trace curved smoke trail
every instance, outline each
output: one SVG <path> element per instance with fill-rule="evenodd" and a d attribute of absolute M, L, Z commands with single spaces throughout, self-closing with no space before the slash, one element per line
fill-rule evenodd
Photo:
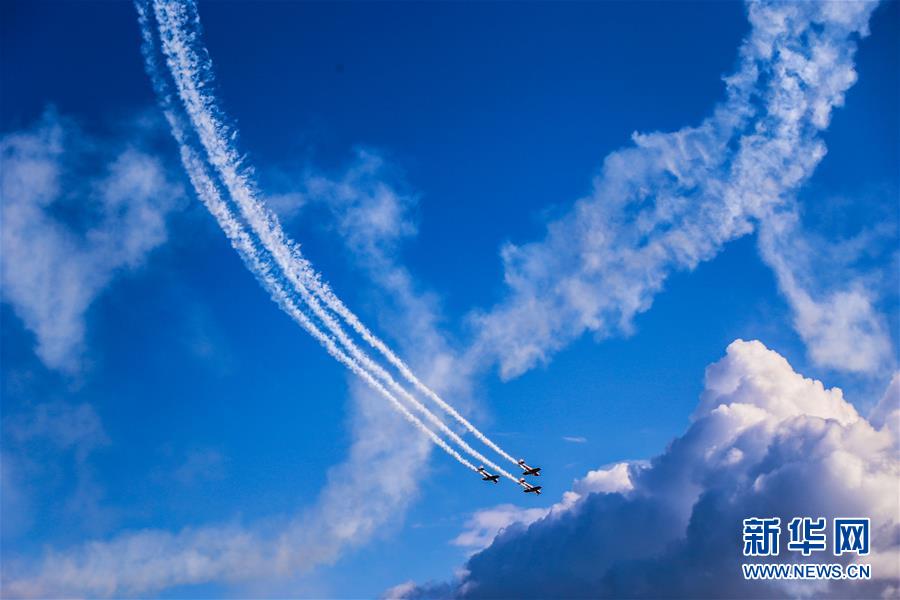
<path fill-rule="evenodd" d="M 363 353 L 310 291 L 310 287 L 332 310 L 345 317 L 354 329 L 364 331 L 371 343 L 381 344 L 392 363 L 399 363 L 414 380 L 414 384 L 446 407 L 469 429 L 508 459 L 515 461 L 479 432 L 412 375 L 408 368 L 379 340 L 373 336 L 335 296 L 300 252 L 296 244 L 287 239 L 275 216 L 257 201 L 253 185 L 240 169 L 240 160 L 235 150 L 226 140 L 234 135 L 224 124 L 214 96 L 204 90 L 212 81 L 211 65 L 202 48 L 197 52 L 197 37 L 198 19 L 194 3 L 178 4 L 155 2 L 154 8 L 163 54 L 199 142 L 206 152 L 209 161 L 219 173 L 221 181 L 243 216 L 290 284 L 306 304 L 351 355 L 339 358 L 329 349 L 330 353 L 357 373 L 361 370 L 366 373 L 366 381 L 371 384 L 377 378 L 407 401 L 466 452 L 513 481 L 514 477 L 473 449 L 393 379 L 390 374 Z M 153 40 L 145 17 L 142 22 L 145 39 Z M 296 305 L 285 306 L 283 297 L 275 300 L 288 312 L 296 311 Z M 379 384 L 379 392 L 383 395 L 388 392 Z M 301 323 L 310 333 L 309 324 Z M 268 273 L 272 265 L 265 264 Z M 262 275 L 264 285 L 270 285 Z"/>
<path fill-rule="evenodd" d="M 178 63 L 168 62 L 177 80 L 174 66 L 184 70 L 179 74 L 187 77 L 178 84 L 187 108 L 188 99 L 183 95 L 185 91 L 198 92 L 190 99 L 197 112 L 188 111 L 196 128 L 202 128 L 208 136 L 200 136 L 210 160 L 221 175 L 232 196 L 239 205 L 242 213 L 260 237 L 264 238 L 270 251 L 281 260 L 286 262 L 285 269 L 294 273 L 333 311 L 342 318 L 364 339 L 377 350 L 411 383 L 481 441 L 513 464 L 517 461 L 480 431 L 430 388 L 417 378 L 410 368 L 381 340 L 368 329 L 353 312 L 349 310 L 322 279 L 296 245 L 286 238 L 275 216 L 257 201 L 254 186 L 240 168 L 240 156 L 228 140 L 233 139 L 234 132 L 227 126 L 213 94 L 206 91 L 213 80 L 211 64 L 198 38 L 199 18 L 193 1 L 175 4 L 156 0 L 157 21 L 169 36 L 169 47 Z"/>
<path fill-rule="evenodd" d="M 181 159 L 191 182 L 204 204 L 217 221 L 234 248 L 251 271 L 256 276 L 275 302 L 322 345 L 330 355 L 343 364 L 389 401 L 408 421 L 425 434 L 438 446 L 466 467 L 477 472 L 477 468 L 425 425 L 355 361 L 338 348 L 333 338 L 322 332 L 308 316 L 300 310 L 269 263 L 262 258 L 253 239 L 235 217 L 221 196 L 203 161 L 188 141 L 186 129 L 171 106 L 171 99 L 164 81 L 160 75 L 153 52 L 154 42 L 149 30 L 147 14 L 144 5 L 136 4 L 143 37 L 145 62 L 155 89 L 163 105 L 165 116 L 180 147 Z"/>

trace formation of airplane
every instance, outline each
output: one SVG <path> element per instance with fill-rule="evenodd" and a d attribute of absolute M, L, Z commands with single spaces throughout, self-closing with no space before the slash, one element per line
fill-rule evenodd
<path fill-rule="evenodd" d="M 519 459 L 518 464 L 523 470 L 524 476 L 540 476 L 541 467 L 531 467 L 525 463 L 524 459 Z M 541 495 L 542 486 L 535 486 L 527 483 L 524 477 L 517 481 L 524 488 L 523 493 L 534 493 L 537 495 Z M 490 474 L 483 466 L 479 466 L 477 470 L 482 477 L 482 480 L 492 482 L 496 484 L 499 483 L 499 474 Z"/>
<path fill-rule="evenodd" d="M 483 466 L 482 466 L 477 469 L 482 476 L 482 481 L 490 481 L 496 484 L 499 483 L 499 474 L 490 474 L 485 470 Z"/>
<path fill-rule="evenodd" d="M 534 493 L 539 496 L 541 493 L 542 486 L 534 486 L 526 482 L 524 478 L 519 478 L 519 484 L 523 486 L 524 490 L 523 489 L 524 493 Z"/>

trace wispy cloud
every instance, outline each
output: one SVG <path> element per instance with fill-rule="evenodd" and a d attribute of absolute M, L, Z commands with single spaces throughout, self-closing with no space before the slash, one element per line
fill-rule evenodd
<path fill-rule="evenodd" d="M 149 252 L 167 240 L 165 217 L 183 198 L 182 188 L 170 178 L 162 162 L 154 155 L 141 149 L 143 144 L 160 133 L 157 124 L 143 117 L 128 126 L 121 139 L 95 139 L 73 123 L 49 109 L 35 126 L 0 137 L 0 188 L 3 197 L 0 230 L 0 278 L 3 300 L 9 303 L 37 340 L 36 352 L 47 366 L 72 373 L 78 370 L 85 337 L 84 315 L 90 305 L 120 270 L 140 267 Z"/>
<path fill-rule="evenodd" d="M 72 404 L 59 401 L 47 401 L 11 411 L 6 409 L 3 420 L 3 447 L 2 451 L 3 477 L 2 512 L 4 520 L 4 536 L 25 531 L 32 525 L 33 507 L 40 502 L 38 496 L 54 492 L 59 500 L 53 507 L 53 514 L 72 529 L 93 535 L 110 521 L 110 511 L 104 504 L 104 492 L 90 460 L 94 453 L 108 444 L 109 440 L 99 417 L 90 404 Z M 68 476 L 60 478 L 58 468 L 60 464 L 67 465 Z"/>
<path fill-rule="evenodd" d="M 391 165 L 377 152 L 367 149 L 357 149 L 355 159 L 352 164 L 336 177 L 329 177 L 322 173 L 308 172 L 303 182 L 304 196 L 308 201 L 327 206 L 333 215 L 337 230 L 349 247 L 360 256 L 368 256 L 370 260 L 392 256 L 398 244 L 417 233 L 417 225 L 412 215 L 419 201 L 415 194 L 402 192 L 394 186 L 387 185 L 386 180 L 403 181 L 397 176 L 393 176 Z"/>
<path fill-rule="evenodd" d="M 768 215 L 760 227 L 758 241 L 761 256 L 774 271 L 779 287 L 792 308 L 795 328 L 808 347 L 810 355 L 815 363 L 836 369 L 862 373 L 872 373 L 890 364 L 892 349 L 886 320 L 877 307 L 879 285 L 871 285 L 878 276 L 875 272 L 856 271 L 833 257 L 826 261 L 820 260 L 822 256 L 829 256 L 827 245 L 815 240 L 803 230 L 796 211 L 790 209 Z"/>
<path fill-rule="evenodd" d="M 309 171 L 304 186 L 310 202 L 325 203 L 332 215 L 336 230 L 355 264 L 373 285 L 369 291 L 379 309 L 380 326 L 395 333 L 401 352 L 413 358 L 412 366 L 430 386 L 463 402 L 470 396 L 473 371 L 454 351 L 441 331 L 440 307 L 433 294 L 420 288 L 409 271 L 398 262 L 399 242 L 416 230 L 412 214 L 416 209 L 417 197 L 397 190 L 406 187 L 384 160 L 372 151 L 359 152 L 345 170 L 333 176 Z M 317 554 L 308 556 L 304 568 L 332 561 L 348 550 L 364 544 L 379 530 L 396 521 L 416 497 L 423 473 L 427 473 L 430 446 L 425 439 L 405 435 L 405 427 L 368 387 L 352 380 L 351 389 L 355 409 L 352 421 L 353 441 L 346 461 L 330 470 L 327 485 L 302 525 L 312 533 Z M 377 228 L 369 227 L 367 217 L 374 210 L 384 217 Z"/>
<path fill-rule="evenodd" d="M 494 534 L 481 522 L 505 527 L 486 549 L 469 559 L 456 582 L 392 591 L 405 597 L 635 597 L 779 597 L 810 594 L 819 597 L 876 597 L 895 594 L 900 578 L 900 496 L 898 492 L 900 430 L 892 428 L 900 421 L 865 420 L 843 396 L 841 391 L 796 373 L 784 358 L 757 342 L 734 341 L 728 348 L 726 356 L 706 370 L 706 385 L 689 429 L 649 463 L 624 463 L 591 472 L 540 518 L 507 506 L 485 511 L 468 524 L 460 538 L 480 543 Z M 865 561 L 872 564 L 873 578 L 870 582 L 815 582 L 786 589 L 777 582 L 745 581 L 739 577 L 741 523 L 747 515 L 778 516 L 784 524 L 797 515 L 833 517 L 863 516 L 872 518 L 872 551 Z M 887 400 L 894 409 L 875 412 L 897 415 L 898 398 Z M 898 394 L 898 374 L 885 398 Z M 847 558 L 830 556 L 829 561 L 846 562 Z"/>
<path fill-rule="evenodd" d="M 285 579 L 335 561 L 349 551 L 368 542 L 377 532 L 397 522 L 416 497 L 432 446 L 424 437 L 411 435 L 410 425 L 396 415 L 371 388 L 351 377 L 352 412 L 350 422 L 352 440 L 346 461 L 329 469 L 326 485 L 313 504 L 293 514 L 268 517 L 265 522 L 208 524 L 176 531 L 154 530 L 131 531 L 64 550 L 47 552 L 40 560 L 18 561 L 5 565 L 3 587 L 8 594 L 36 597 L 52 595 L 82 595 L 93 596 L 146 595 L 169 587 L 213 581 L 242 583 L 274 578 Z M 342 186 L 341 200 L 325 194 L 316 201 L 336 203 L 331 209 L 341 237 L 355 263 L 373 284 L 371 292 L 379 298 L 381 325 L 390 331 L 401 332 L 401 351 L 416 358 L 411 365 L 436 389 L 464 400 L 470 392 L 472 370 L 456 355 L 440 331 L 440 309 L 432 294 L 418 288 L 411 274 L 396 262 L 395 228 L 383 227 L 380 234 L 366 228 L 366 220 L 353 214 L 357 210 L 367 213 L 373 189 L 355 175 L 357 161 L 331 179 L 316 175 L 322 190 Z M 378 204 L 395 203 L 387 212 L 401 222 L 411 222 L 415 201 L 385 184 L 388 175 L 377 168 Z M 221 464 L 214 456 L 189 456 L 183 467 L 188 471 Z M 364 160 L 375 160 L 370 152 Z"/>
<path fill-rule="evenodd" d="M 668 133 L 633 134 L 633 145 L 608 155 L 588 197 L 582 198 L 567 215 L 549 224 L 543 240 L 521 245 L 507 245 L 502 251 L 508 293 L 505 300 L 488 312 L 472 317 L 481 338 L 474 351 L 499 362 L 503 377 L 514 377 L 542 361 L 588 330 L 601 337 L 632 332 L 634 315 L 647 310 L 671 273 L 691 269 L 715 256 L 726 243 L 754 231 L 760 223 L 772 230 L 771 223 L 795 205 L 795 194 L 826 154 L 821 134 L 856 79 L 853 60 L 858 38 L 866 33 L 875 3 L 748 3 L 751 31 L 740 47 L 738 69 L 725 79 L 727 96 L 700 125 Z M 784 243 L 774 243 L 761 239 L 761 254 L 777 272 L 781 288 L 796 315 L 795 323 L 814 360 L 831 368 L 872 373 L 889 362 L 890 338 L 884 322 L 875 315 L 873 298 L 857 285 L 844 283 L 813 296 L 804 281 L 818 279 L 815 269 L 790 278 L 803 264 L 789 261 Z"/>
<path fill-rule="evenodd" d="M 580 436 L 563 436 L 562 439 L 567 442 L 574 443 L 583 444 L 587 442 L 587 438 Z"/>
<path fill-rule="evenodd" d="M 172 477 L 182 485 L 193 485 L 199 482 L 220 479 L 224 476 L 225 466 L 225 458 L 220 451 L 210 448 L 193 448 L 187 452 L 182 461 L 172 472 Z"/>

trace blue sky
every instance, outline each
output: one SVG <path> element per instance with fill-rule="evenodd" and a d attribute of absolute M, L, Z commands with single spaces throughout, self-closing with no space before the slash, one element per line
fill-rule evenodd
<path fill-rule="evenodd" d="M 628 326 L 564 333 L 562 345 L 508 378 L 501 375 L 502 354 L 520 341 L 490 334 L 497 321 L 479 321 L 517 298 L 505 281 L 501 247 L 542 242 L 548 224 L 566 219 L 578 199 L 591 197 L 605 157 L 632 144 L 632 133 L 670 132 L 701 124 L 726 97 L 724 76 L 734 72 L 751 24 L 741 3 L 200 3 L 203 40 L 214 63 L 217 98 L 239 132 L 239 147 L 290 236 L 351 308 L 499 444 L 543 466 L 545 496 L 525 497 L 509 483 L 489 488 L 442 453 L 415 454 L 421 439 L 390 413 L 376 418 L 413 448 L 402 460 L 377 462 L 376 469 L 411 469 L 397 477 L 402 500 L 388 502 L 378 523 L 307 572 L 202 580 L 106 593 L 184 597 L 232 595 L 373 596 L 401 582 L 449 581 L 473 549 L 451 544 L 475 513 L 499 504 L 549 508 L 587 472 L 615 462 L 653 458 L 687 428 L 704 387 L 704 371 L 735 339 L 758 340 L 787 359 L 796 372 L 839 388 L 863 416 L 879 401 L 896 368 L 899 123 L 898 2 L 878 6 L 852 60 L 858 79 L 816 137 L 828 152 L 791 196 L 812 258 L 776 240 L 772 252 L 804 270 L 799 278 L 816 299 L 849 287 L 864 290 L 888 344 L 860 368 L 842 368 L 864 352 L 799 332 L 796 305 L 763 259 L 756 232 L 733 236 L 695 267 L 676 267 Z M 86 541 L 115 539 L 141 530 L 171 532 L 228 524 L 260 532 L 328 503 L 327 489 L 359 440 L 371 399 L 342 367 L 279 309 L 248 271 L 191 187 L 145 71 L 136 12 L 132 4 L 7 2 L 0 7 L 3 103 L 0 118 L 7 174 L 15 172 L 22 135 L 47 145 L 43 130 L 62 128 L 62 150 L 46 151 L 65 173 L 50 205 L 4 184 L 4 219 L 16 226 L 19 207 L 31 201 L 53 235 L 4 231 L 4 302 L 0 308 L 3 429 L 3 579 L 17 580 L 51 550 L 76 553 Z M 400 212 L 371 247 L 359 243 L 358 201 L 315 192 L 314 182 L 343 182 L 368 157 L 380 162 L 371 175 L 349 182 L 365 192 L 383 184 Z M 84 332 L 47 359 L 35 328 L 67 311 Z M 111 186 L 117 175 L 140 178 L 120 200 Z M 472 363 L 462 359 L 483 338 L 492 346 Z M 450 373 L 435 374 L 434 354 L 452 357 Z M 67 235 L 84 241 L 82 253 L 65 252 Z M 385 274 L 408 276 L 408 288 L 390 287 Z M 109 167 L 129 149 L 125 175 Z M 55 244 L 55 259 L 42 262 L 43 242 Z M 59 298 L 41 287 L 61 281 Z M 19 271 L 46 274 L 38 284 Z"/>

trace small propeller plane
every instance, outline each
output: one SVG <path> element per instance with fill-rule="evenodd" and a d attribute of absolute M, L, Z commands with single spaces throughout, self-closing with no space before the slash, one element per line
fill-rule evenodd
<path fill-rule="evenodd" d="M 541 467 L 529 467 L 525 462 L 523 458 L 517 461 L 519 466 L 523 469 L 523 475 L 528 476 L 540 476 Z"/>
<path fill-rule="evenodd" d="M 534 493 L 539 496 L 541 493 L 542 486 L 534 486 L 526 482 L 524 478 L 520 478 L 518 481 L 520 485 L 522 485 L 524 489 L 523 492 L 526 493 Z"/>
<path fill-rule="evenodd" d="M 485 470 L 483 466 L 479 466 L 477 470 L 482 476 L 482 481 L 490 481 L 496 484 L 499 482 L 499 474 L 490 474 Z"/>

